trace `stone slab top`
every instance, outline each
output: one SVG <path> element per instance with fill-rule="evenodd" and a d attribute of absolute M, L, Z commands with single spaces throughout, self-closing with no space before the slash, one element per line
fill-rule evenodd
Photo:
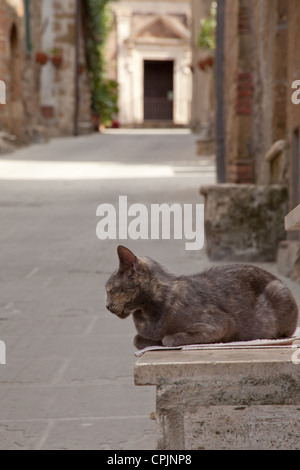
<path fill-rule="evenodd" d="M 262 371 L 266 374 L 272 373 L 277 370 L 283 372 L 284 370 L 288 373 L 293 370 L 300 378 L 300 364 L 294 364 L 292 360 L 295 348 L 290 347 L 278 347 L 258 348 L 254 349 L 206 350 L 185 351 L 179 350 L 152 351 L 144 353 L 135 363 L 134 376 L 136 385 L 159 385 L 163 383 L 170 383 L 183 380 L 203 378 L 208 375 L 237 374 L 246 374 L 249 372 L 254 373 L 255 369 Z"/>
<path fill-rule="evenodd" d="M 300 230 L 300 204 L 294 208 L 285 218 L 285 228 L 287 231 L 290 230 Z"/>

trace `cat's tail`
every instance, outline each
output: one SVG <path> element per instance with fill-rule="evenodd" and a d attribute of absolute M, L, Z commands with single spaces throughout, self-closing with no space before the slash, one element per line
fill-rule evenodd
<path fill-rule="evenodd" d="M 297 304 L 290 290 L 279 280 L 273 280 L 267 284 L 264 292 L 268 301 L 271 305 L 276 315 L 277 331 L 277 337 L 287 337 L 291 336 L 294 332 L 297 326 L 298 316 L 299 313 Z"/>

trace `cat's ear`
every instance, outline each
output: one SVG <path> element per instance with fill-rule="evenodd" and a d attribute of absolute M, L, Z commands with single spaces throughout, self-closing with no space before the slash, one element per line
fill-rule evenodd
<path fill-rule="evenodd" d="M 123 246 L 118 246 L 117 251 L 119 259 L 119 270 L 122 272 L 126 272 L 134 270 L 137 267 L 138 261 L 137 257 L 127 248 Z"/>

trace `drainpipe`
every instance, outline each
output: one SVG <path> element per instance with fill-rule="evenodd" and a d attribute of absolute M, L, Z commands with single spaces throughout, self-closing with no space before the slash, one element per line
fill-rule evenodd
<path fill-rule="evenodd" d="M 74 119 L 74 128 L 73 135 L 77 137 L 79 133 L 78 130 L 79 108 L 80 95 L 79 90 L 79 72 L 78 74 L 79 66 L 79 59 L 80 37 L 80 29 L 81 7 L 81 0 L 76 0 L 75 26 L 75 73 L 74 77 L 75 81 L 75 96 Z"/>
<path fill-rule="evenodd" d="M 224 115 L 224 81 L 225 77 L 224 70 L 224 44 L 225 22 L 225 10 L 226 0 L 218 0 L 217 9 L 216 47 L 216 154 L 217 176 L 217 183 L 224 183 L 226 180 L 225 155 L 225 138 Z"/>
<path fill-rule="evenodd" d="M 30 55 L 32 51 L 31 33 L 30 16 L 30 0 L 25 0 L 25 13 L 26 33 L 26 51 L 28 55 Z"/>

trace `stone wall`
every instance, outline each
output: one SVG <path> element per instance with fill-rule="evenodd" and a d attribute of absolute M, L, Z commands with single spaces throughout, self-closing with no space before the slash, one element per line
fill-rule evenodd
<path fill-rule="evenodd" d="M 235 183 L 251 183 L 253 180 L 253 172 L 251 156 L 251 121 L 252 99 L 252 67 L 250 27 L 250 13 L 249 9 L 250 3 L 248 0 L 230 0 L 226 2 L 225 21 L 225 39 L 224 43 L 225 71 L 224 96 L 225 128 L 225 148 L 227 168 L 227 181 Z"/>
<path fill-rule="evenodd" d="M 16 144 L 23 144 L 44 139 L 46 134 L 50 136 L 61 135 L 72 135 L 74 128 L 75 100 L 75 12 L 76 0 L 61 2 L 54 0 L 32 0 L 28 3 L 21 0 L 2 0 L 0 7 L 0 79 L 6 83 L 6 104 L 1 106 L 0 123 L 1 141 L 0 145 L 3 151 L 9 150 Z M 80 39 L 80 71 L 78 71 L 79 81 L 79 134 L 91 131 L 90 92 L 85 61 L 84 38 L 81 30 Z M 37 60 L 37 55 L 41 52 L 47 55 L 47 63 L 43 65 Z M 62 63 L 55 65 L 53 57 L 62 55 Z"/>
<path fill-rule="evenodd" d="M 1 105 L 0 124 L 0 130 L 4 135 L 8 134 L 13 136 L 6 141 L 16 144 L 30 142 L 36 134 L 40 123 L 39 116 L 39 71 L 30 48 L 30 44 L 38 45 L 40 41 L 40 25 L 39 20 L 40 2 L 36 0 L 32 0 L 30 4 L 30 22 L 26 23 L 26 20 L 23 1 L 19 0 L 2 0 L 0 8 L 0 79 L 4 81 L 6 85 L 6 105 Z M 10 146 L 5 145 L 6 139 L 2 142 L 2 146 L 6 151 Z M 30 27 L 30 34 L 26 29 Z"/>
<path fill-rule="evenodd" d="M 270 262 L 275 261 L 279 242 L 285 239 L 284 218 L 288 210 L 288 193 L 286 187 L 274 185 L 266 186 L 236 184 L 222 184 L 201 187 L 201 193 L 205 198 L 205 227 L 206 247 L 208 255 L 212 260 L 257 261 L 263 261 Z"/>
<path fill-rule="evenodd" d="M 224 106 L 225 112 L 225 147 L 227 174 L 227 181 L 237 183 L 254 183 L 265 187 L 266 195 L 270 184 L 282 184 L 288 189 L 288 199 L 287 212 L 300 203 L 300 105 L 292 104 L 291 97 L 293 91 L 291 87 L 294 80 L 300 80 L 300 59 L 297 53 L 300 47 L 300 2 L 296 0 L 226 0 L 224 58 L 225 60 Z M 280 247 L 279 257 L 281 267 L 294 251 L 294 244 L 289 252 L 284 242 Z M 300 235 L 297 231 L 287 235 L 284 231 L 281 237 L 299 241 Z M 293 268 L 286 267 L 283 271 L 288 272 Z"/>
<path fill-rule="evenodd" d="M 193 98 L 191 108 L 191 128 L 195 131 L 201 133 L 205 138 L 213 137 L 215 114 L 215 105 L 214 101 L 215 89 L 214 76 L 215 68 L 208 67 L 203 71 L 199 66 L 199 62 L 203 57 L 206 54 L 198 48 L 198 39 L 201 26 L 201 19 L 209 17 L 212 0 L 191 0 L 192 13 L 191 17 L 192 23 L 191 27 L 192 37 L 192 62 L 193 84 Z"/>
<path fill-rule="evenodd" d="M 290 144 L 289 155 L 290 203 L 290 211 L 299 204 L 300 200 L 300 104 L 292 104 L 291 96 L 293 91 L 291 87 L 294 80 L 300 80 L 300 58 L 297 52 L 300 48 L 300 31 L 299 27 L 300 17 L 300 3 L 296 0 L 289 0 L 288 5 L 288 12 L 287 21 L 289 26 L 288 31 L 287 71 L 287 92 L 286 101 L 287 127 L 286 138 Z M 297 237 L 300 241 L 300 233 L 294 232 L 292 237 Z"/>
<path fill-rule="evenodd" d="M 56 67 L 51 60 L 41 67 L 41 110 L 43 121 L 47 128 L 50 135 L 71 135 L 74 130 L 75 106 L 75 33 L 76 1 L 72 0 L 61 2 L 57 0 L 43 0 L 42 5 L 42 24 L 46 25 L 43 32 L 42 45 L 42 49 L 50 58 L 55 53 L 59 52 L 62 57 L 62 64 Z M 90 103 L 90 95 L 87 76 L 83 34 L 81 27 L 80 32 L 80 61 L 81 68 L 78 72 L 79 80 L 79 130 L 83 132 L 91 130 Z"/>
<path fill-rule="evenodd" d="M 276 0 L 271 2 L 264 0 L 229 0 L 226 4 L 224 54 L 225 52 L 225 81 L 224 92 L 226 140 L 225 146 L 227 165 L 227 180 L 231 182 L 243 183 L 252 182 L 259 184 L 268 184 L 277 180 L 273 173 L 273 168 L 269 161 L 264 158 L 274 142 L 287 138 L 288 105 L 289 101 L 288 91 L 289 83 L 287 75 L 288 64 L 295 68 L 295 60 L 288 58 L 294 47 L 297 32 L 293 30 L 296 24 L 298 4 L 292 1 Z M 288 14 L 291 14 L 292 22 L 288 21 Z M 278 171 L 275 166 L 274 172 Z"/>

